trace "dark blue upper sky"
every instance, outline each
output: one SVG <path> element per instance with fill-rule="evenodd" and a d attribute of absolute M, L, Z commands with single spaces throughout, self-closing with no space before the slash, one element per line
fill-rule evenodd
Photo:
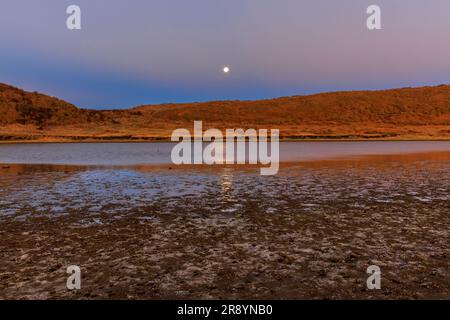
<path fill-rule="evenodd" d="M 39 91 L 63 98 L 81 107 L 98 108 L 121 108 L 150 103 L 215 100 L 222 99 L 254 99 L 337 90 L 360 89 L 372 89 L 450 83 L 450 0 L 423 1 L 419 0 L 339 0 L 133 0 L 129 1 L 107 0 L 2 0 L 0 6 L 0 81 L 18 86 L 31 91 Z M 80 5 L 82 12 L 82 31 L 69 31 L 66 27 L 66 7 L 72 4 Z M 366 7 L 377 3 L 382 9 L 382 30 L 370 31 L 366 28 Z M 227 64 L 233 71 L 225 75 L 221 70 Z"/>

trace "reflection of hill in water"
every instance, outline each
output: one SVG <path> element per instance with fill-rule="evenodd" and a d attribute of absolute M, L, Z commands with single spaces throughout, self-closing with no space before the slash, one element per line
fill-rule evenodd
<path fill-rule="evenodd" d="M 57 172 L 72 173 L 80 171 L 89 170 L 89 166 L 71 166 L 67 165 L 37 164 L 9 164 L 0 166 L 0 175 L 21 175 L 37 173 L 46 173 Z"/>

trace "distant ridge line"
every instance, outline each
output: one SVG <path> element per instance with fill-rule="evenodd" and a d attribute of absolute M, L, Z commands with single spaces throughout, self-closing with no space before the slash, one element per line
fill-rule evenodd
<path fill-rule="evenodd" d="M 19 141 L 50 139 L 63 139 L 67 137 L 83 137 L 90 139 L 129 137 L 129 140 L 170 139 L 171 131 L 177 128 L 191 128 L 194 120 L 202 120 L 206 127 L 227 128 L 279 128 L 283 136 L 299 139 L 341 138 L 358 137 L 365 140 L 374 137 L 389 139 L 394 138 L 446 139 L 450 137 L 450 85 L 446 85 L 380 90 L 341 91 L 249 101 L 232 100 L 207 102 L 143 105 L 128 109 L 108 110 L 97 110 L 81 109 L 70 103 L 60 99 L 36 92 L 30 92 L 5 84 L 0 84 L 0 140 Z"/>

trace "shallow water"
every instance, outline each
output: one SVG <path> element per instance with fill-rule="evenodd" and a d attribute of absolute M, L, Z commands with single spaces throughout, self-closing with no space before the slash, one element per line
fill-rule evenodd
<path fill-rule="evenodd" d="M 88 165 L 123 165 L 146 164 L 171 164 L 171 151 L 174 145 L 173 143 L 81 143 L 68 144 L 52 143 L 50 144 L 22 144 L 0 145 L 0 163 L 45 164 Z M 280 142 L 280 161 L 290 161 L 323 159 L 361 155 L 394 154 L 445 151 L 450 151 L 450 141 L 372 141 L 368 142 L 348 141 L 341 141 L 337 142 Z"/>
<path fill-rule="evenodd" d="M 379 203 L 388 203 L 401 206 L 407 204 L 416 210 L 418 206 L 429 203 L 450 201 L 450 173 L 449 152 L 434 153 L 363 157 L 348 159 L 282 164 L 279 174 L 274 176 L 259 176 L 257 169 L 244 167 L 208 167 L 168 170 L 164 167 L 140 166 L 111 167 L 97 166 L 23 165 L 12 165 L 0 172 L 0 216 L 24 217 L 38 214 L 50 217 L 82 211 L 88 216 L 106 214 L 108 218 L 115 216 L 126 216 L 128 212 L 140 211 L 147 216 L 149 206 L 158 205 L 160 213 L 176 215 L 182 202 L 184 214 L 190 214 L 201 208 L 204 213 L 237 213 L 249 203 L 258 203 L 254 209 L 262 213 L 281 213 L 312 212 L 317 209 L 331 208 L 338 202 L 361 211 Z"/>

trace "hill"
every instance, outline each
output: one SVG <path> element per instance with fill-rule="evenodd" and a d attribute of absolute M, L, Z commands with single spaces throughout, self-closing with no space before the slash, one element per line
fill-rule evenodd
<path fill-rule="evenodd" d="M 285 97 L 267 100 L 249 101 L 220 101 L 197 103 L 150 105 L 139 106 L 128 110 L 114 110 L 104 111 L 80 109 L 73 105 L 60 99 L 34 92 L 28 92 L 0 83 L 0 140 L 7 141 L 31 140 L 36 141 L 147 140 L 162 140 L 169 139 L 172 131 L 177 128 L 192 128 L 193 120 L 203 120 L 204 128 L 213 127 L 221 129 L 230 128 L 279 128 L 283 138 L 300 139 L 308 138 L 325 139 L 391 138 L 410 139 L 450 139 L 450 84 L 433 87 L 407 88 L 378 91 L 358 91 L 323 93 L 314 95 Z"/>
<path fill-rule="evenodd" d="M 26 92 L 20 89 L 4 84 L 0 84 L 0 125 L 15 124 L 27 124 L 39 126 L 65 124 L 67 119 L 72 119 L 77 120 L 80 110 L 73 105 L 62 100 L 35 92 Z"/>

